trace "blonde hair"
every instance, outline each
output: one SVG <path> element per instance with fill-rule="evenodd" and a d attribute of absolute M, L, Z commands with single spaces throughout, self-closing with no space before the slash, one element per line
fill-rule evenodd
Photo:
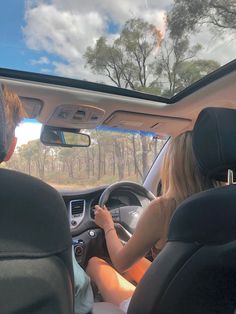
<path fill-rule="evenodd" d="M 162 183 L 162 194 L 175 199 L 177 205 L 181 203 L 185 199 L 194 194 L 214 187 L 218 185 L 218 183 L 203 176 L 198 169 L 193 152 L 192 145 L 192 131 L 187 131 L 172 139 L 169 145 L 166 153 L 164 159 L 161 173 Z"/>
<path fill-rule="evenodd" d="M 8 147 L 10 146 L 12 139 L 14 136 L 16 126 L 17 126 L 24 117 L 26 117 L 26 114 L 22 104 L 19 98 L 16 93 L 10 91 L 6 86 L 7 85 L 2 85 L 3 95 L 5 106 L 6 129 L 7 143 Z"/>

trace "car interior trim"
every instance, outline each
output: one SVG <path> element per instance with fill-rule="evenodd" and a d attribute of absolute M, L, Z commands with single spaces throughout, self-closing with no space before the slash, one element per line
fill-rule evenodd
<path fill-rule="evenodd" d="M 69 209 L 70 223 L 70 227 L 72 228 L 76 228 L 82 221 L 85 215 L 85 213 L 86 201 L 83 199 L 77 199 L 75 200 L 71 200 L 69 204 Z M 76 202 L 82 202 L 83 204 L 83 208 L 81 213 L 73 214 L 73 204 L 76 204 Z"/>

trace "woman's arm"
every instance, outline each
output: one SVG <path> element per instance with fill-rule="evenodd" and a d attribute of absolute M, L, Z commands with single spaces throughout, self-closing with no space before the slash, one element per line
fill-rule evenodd
<path fill-rule="evenodd" d="M 110 212 L 106 208 L 102 208 L 96 205 L 95 218 L 95 222 L 104 230 L 105 234 L 106 242 L 109 254 L 113 264 L 116 269 L 121 273 L 125 271 L 129 268 L 149 251 L 152 246 L 162 237 L 163 229 L 162 227 L 164 223 L 163 216 L 160 199 L 157 199 L 151 202 L 140 218 L 135 231 L 133 235 L 130 239 L 125 246 L 122 245 L 116 233 Z"/>

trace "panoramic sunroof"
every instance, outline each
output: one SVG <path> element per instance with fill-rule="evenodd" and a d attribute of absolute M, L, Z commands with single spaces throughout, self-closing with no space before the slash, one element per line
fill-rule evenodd
<path fill-rule="evenodd" d="M 139 0 L 121 0 L 116 2 L 104 0 L 73 1 L 63 0 L 25 0 L 2 2 L 0 14 L 0 46 L 1 52 L 0 67 L 18 70 L 58 76 L 105 84 L 154 95 L 170 98 L 215 70 L 232 60 L 236 54 L 236 45 L 232 43 L 236 34 L 235 26 L 236 14 L 236 8 L 232 1 L 206 1 L 202 6 L 202 0 L 169 0 L 165 1 Z"/>

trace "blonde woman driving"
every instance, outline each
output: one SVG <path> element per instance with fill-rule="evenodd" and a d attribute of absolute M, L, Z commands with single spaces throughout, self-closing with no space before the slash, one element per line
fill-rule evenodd
<path fill-rule="evenodd" d="M 114 267 L 110 266 L 107 262 L 97 257 L 92 257 L 89 261 L 87 268 L 87 272 L 92 280 L 97 286 L 104 300 L 119 306 L 123 311 L 127 311 L 130 299 L 138 283 L 152 262 L 143 257 L 152 249 L 153 258 L 158 258 L 158 254 L 164 246 L 167 240 L 168 229 L 171 217 L 177 206 L 184 200 L 195 193 L 214 187 L 217 183 L 209 180 L 201 175 L 196 166 L 192 149 L 192 133 L 188 131 L 171 140 L 164 159 L 161 173 L 162 185 L 162 196 L 157 198 L 149 204 L 138 222 L 135 232 L 126 245 L 122 245 L 117 235 L 111 215 L 106 207 L 102 208 L 97 205 L 95 208 L 95 221 L 98 226 L 104 230 L 106 242 L 110 258 Z"/>

